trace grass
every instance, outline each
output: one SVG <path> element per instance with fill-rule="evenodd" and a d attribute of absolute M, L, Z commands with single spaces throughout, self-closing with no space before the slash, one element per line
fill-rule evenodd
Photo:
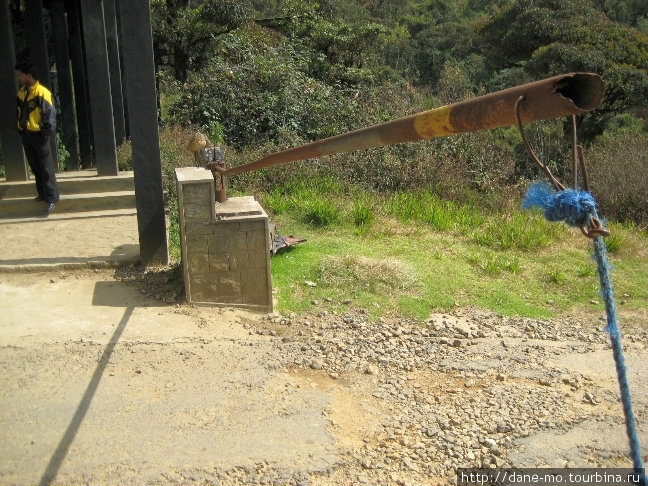
<path fill-rule="evenodd" d="M 490 309 L 505 315 L 548 317 L 579 311 L 603 313 L 595 264 L 591 257 L 592 245 L 579 231 L 562 224 L 548 223 L 538 214 L 515 210 L 487 211 L 442 200 L 433 195 L 401 193 L 382 197 L 367 193 L 356 193 L 350 201 L 348 194 L 339 190 L 328 193 L 326 210 L 337 215 L 328 225 L 302 217 L 315 199 L 323 197 L 318 189 L 308 194 L 295 192 L 287 209 L 271 215 L 281 231 L 306 237 L 308 242 L 272 259 L 273 285 L 276 291 L 278 311 L 288 313 L 312 309 L 315 301 L 335 311 L 343 312 L 347 305 L 365 308 L 369 315 L 399 315 L 423 319 L 434 311 L 447 311 L 459 306 L 474 306 Z M 648 266 L 646 257 L 648 238 L 644 230 L 612 224 L 614 251 L 609 255 L 614 268 L 613 278 L 617 293 L 628 296 L 623 305 L 629 309 L 648 309 Z M 316 287 L 307 286 L 306 281 L 318 283 Z"/>
<path fill-rule="evenodd" d="M 414 289 L 418 280 L 414 271 L 405 263 L 393 257 L 385 258 L 372 258 L 355 255 L 343 255 L 341 256 L 327 256 L 320 262 L 318 274 L 319 281 L 331 289 L 347 289 L 353 292 L 364 291 L 375 293 L 387 293 Z"/>
<path fill-rule="evenodd" d="M 361 198 L 356 198 L 351 209 L 351 219 L 354 225 L 359 228 L 366 228 L 370 226 L 374 219 L 374 213 L 368 198 L 363 197 Z"/>
<path fill-rule="evenodd" d="M 340 217 L 341 211 L 335 203 L 322 197 L 316 197 L 308 200 L 304 200 L 304 213 L 303 217 L 306 222 L 314 226 L 325 227 L 331 226 L 339 221 Z"/>

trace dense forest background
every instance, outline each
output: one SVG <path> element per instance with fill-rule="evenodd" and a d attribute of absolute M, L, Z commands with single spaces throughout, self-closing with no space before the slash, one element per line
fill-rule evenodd
<path fill-rule="evenodd" d="M 582 120 L 581 135 L 588 142 L 604 132 L 623 113 L 643 121 L 648 100 L 648 3 L 642 0 L 465 0 L 375 1 L 325 0 L 316 3 L 296 0 L 247 1 L 221 0 L 190 1 L 152 0 L 156 56 L 166 93 L 178 95 L 168 114 L 175 120 L 191 121 L 204 127 L 221 123 L 227 141 L 239 147 L 275 138 L 286 130 L 308 139 L 331 135 L 356 124 L 381 120 L 408 110 L 414 104 L 432 106 L 570 71 L 598 72 L 606 81 L 606 100 L 600 110 Z"/>
<path fill-rule="evenodd" d="M 243 163 L 267 153 L 534 80 L 573 71 L 597 72 L 603 79 L 607 90 L 601 107 L 578 119 L 578 134 L 590 166 L 593 191 L 609 217 L 648 226 L 648 1 L 644 0 L 319 0 L 150 0 L 160 103 L 161 133 L 177 140 L 198 129 L 215 143 L 226 146 L 228 166 Z M 333 156 L 237 178 L 234 183 L 270 189 L 293 177 L 332 176 L 342 182 L 380 191 L 426 190 L 451 199 L 512 189 L 539 175 L 529 160 L 515 127 Z M 527 125 L 527 135 L 541 159 L 565 182 L 570 183 L 570 120 L 556 120 Z M 21 2 L 11 1 L 12 14 L 19 21 Z"/>
<path fill-rule="evenodd" d="M 573 71 L 597 72 L 605 81 L 606 93 L 602 107 L 578 120 L 579 139 L 586 146 L 596 195 L 616 219 L 648 222 L 646 168 L 648 164 L 648 3 L 643 0 L 365 0 L 322 0 L 316 3 L 299 0 L 151 0 L 155 50 L 165 124 L 193 126 L 247 158 L 538 79 Z M 458 197 L 467 189 L 483 192 L 509 187 L 536 176 L 515 128 L 511 128 L 341 155 L 257 177 L 255 183 L 278 184 L 287 174 L 320 172 L 374 189 L 391 191 L 430 188 L 448 197 Z M 563 179 L 569 182 L 569 120 L 558 120 L 531 125 L 528 135 L 542 159 Z"/>

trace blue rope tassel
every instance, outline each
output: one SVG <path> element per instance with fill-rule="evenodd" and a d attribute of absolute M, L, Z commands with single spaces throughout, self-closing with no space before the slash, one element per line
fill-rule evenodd
<path fill-rule="evenodd" d="M 631 396 L 617 315 L 617 310 L 610 278 L 610 265 L 607 259 L 607 248 L 602 237 L 598 235 L 594 240 L 594 258 L 596 262 L 601 286 L 601 293 L 605 303 L 607 319 L 607 325 L 605 330 L 610 336 L 620 391 L 631 455 L 634 470 L 640 477 L 639 485 L 648 485 L 643 466 L 637 427 L 634 415 Z M 592 217 L 597 218 L 596 205 L 595 200 L 589 192 L 574 190 L 569 190 L 554 192 L 546 182 L 540 182 L 532 185 L 527 192 L 522 205 L 523 209 L 534 207 L 543 208 L 546 219 L 550 221 L 564 221 L 571 226 L 586 226 Z"/>
<path fill-rule="evenodd" d="M 596 204 L 592 195 L 588 192 L 576 190 L 567 190 L 559 192 L 554 192 L 548 184 L 544 182 L 539 182 L 532 185 L 527 192 L 522 204 L 522 209 L 528 209 L 535 206 L 544 209 L 544 213 L 547 220 L 555 222 L 558 221 L 564 221 L 571 226 L 578 226 L 587 225 L 592 217 L 596 215 Z"/>

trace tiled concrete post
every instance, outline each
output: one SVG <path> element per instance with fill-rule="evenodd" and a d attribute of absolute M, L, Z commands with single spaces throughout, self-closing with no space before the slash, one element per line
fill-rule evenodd
<path fill-rule="evenodd" d="M 233 306 L 268 312 L 272 312 L 272 295 L 270 265 L 270 239 L 267 214 L 253 197 L 231 197 L 224 203 L 215 203 L 214 181 L 211 172 L 202 168 L 187 167 L 175 169 L 178 193 L 182 256 L 187 302 Z"/>

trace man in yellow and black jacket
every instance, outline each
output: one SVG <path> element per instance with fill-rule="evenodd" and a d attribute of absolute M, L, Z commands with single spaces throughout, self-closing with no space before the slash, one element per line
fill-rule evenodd
<path fill-rule="evenodd" d="M 17 96 L 17 123 L 26 157 L 35 178 L 38 195 L 37 199 L 45 202 L 45 210 L 48 214 L 53 210 L 59 198 L 57 183 L 49 141 L 50 136 L 54 135 L 56 130 L 56 113 L 53 103 L 51 92 L 34 77 L 33 65 L 29 62 L 22 62 L 15 66 L 17 79 L 20 86 Z"/>

